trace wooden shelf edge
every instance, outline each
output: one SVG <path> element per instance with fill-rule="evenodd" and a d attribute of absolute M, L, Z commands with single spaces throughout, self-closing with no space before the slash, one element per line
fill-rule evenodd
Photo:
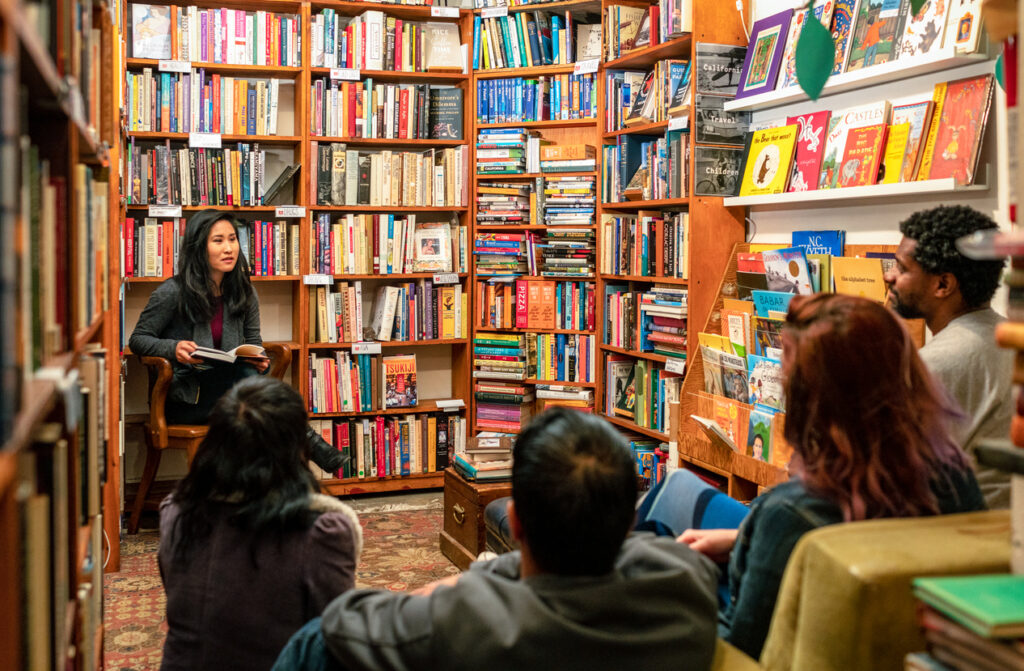
<path fill-rule="evenodd" d="M 321 488 L 327 493 L 334 496 L 344 496 L 360 494 L 368 494 L 407 490 L 439 489 L 443 487 L 443 471 L 424 474 L 413 474 L 406 476 L 369 477 L 361 479 L 357 478 L 350 478 L 342 480 L 330 480 L 320 481 Z"/>
<path fill-rule="evenodd" d="M 690 281 L 684 278 L 649 276 L 627 275 L 618 275 L 607 273 L 599 273 L 599 276 L 606 282 L 639 282 L 660 283 L 681 285 L 686 286 Z"/>
<path fill-rule="evenodd" d="M 662 121 L 630 127 L 626 127 L 615 131 L 610 131 L 603 134 L 603 139 L 613 139 L 621 135 L 643 134 L 662 135 L 668 130 L 669 120 Z"/>
<path fill-rule="evenodd" d="M 73 352 L 81 352 L 86 344 L 92 341 L 92 340 L 100 330 L 104 323 L 104 314 L 100 313 L 88 326 L 78 331 L 74 338 Z"/>
<path fill-rule="evenodd" d="M 688 207 L 690 203 L 690 198 L 685 198 L 650 200 L 646 201 L 642 200 L 634 201 L 608 202 L 601 203 L 602 209 L 611 210 L 628 210 L 651 209 L 674 207 Z"/>
<path fill-rule="evenodd" d="M 235 64 L 193 61 L 189 63 L 194 70 L 202 69 L 219 73 L 237 73 L 250 76 L 254 78 L 281 78 L 290 79 L 302 74 L 303 70 L 302 66 L 264 66 L 248 64 Z M 158 68 L 161 61 L 157 59 L 139 58 L 130 57 L 125 60 L 127 68 L 143 68 L 147 67 Z M 284 77 L 273 77 L 273 75 L 287 75 Z"/>
<path fill-rule="evenodd" d="M 310 134 L 309 139 L 314 142 L 337 143 L 373 146 L 414 146 L 451 147 L 461 146 L 466 144 L 465 140 L 418 138 L 409 139 L 395 138 L 366 138 L 348 137 L 320 136 Z"/>
<path fill-rule="evenodd" d="M 386 70 L 358 70 L 360 80 L 367 79 L 414 81 L 440 82 L 447 81 L 458 82 L 470 80 L 470 75 L 458 72 L 433 72 Z M 311 75 L 329 75 L 333 68 L 317 66 L 310 68 Z"/>
<path fill-rule="evenodd" d="M 953 177 L 939 179 L 828 189 L 818 189 L 811 191 L 751 196 L 728 197 L 723 199 L 723 206 L 728 207 L 813 207 L 817 204 L 841 201 L 867 200 L 908 196 L 919 196 L 925 194 L 976 192 L 989 190 L 987 180 L 969 185 L 957 185 Z"/>
<path fill-rule="evenodd" d="M 279 135 L 269 136 L 265 135 L 227 134 L 220 133 L 222 142 L 238 143 L 286 144 L 297 144 L 302 141 L 302 137 L 297 135 Z M 165 140 L 188 141 L 189 133 L 181 132 L 136 131 L 129 130 L 127 134 L 130 139 L 145 140 Z"/>
<path fill-rule="evenodd" d="M 692 34 L 686 34 L 658 44 L 630 52 L 611 61 L 605 62 L 603 67 L 607 70 L 616 69 L 625 69 L 650 67 L 654 62 L 667 58 L 674 54 L 680 56 L 689 54 L 692 38 Z"/>
<path fill-rule="evenodd" d="M 440 339 L 424 340 L 402 341 L 380 341 L 379 343 L 383 348 L 392 347 L 400 348 L 402 347 L 415 346 L 419 347 L 426 346 L 431 346 L 464 344 L 468 343 L 468 338 L 456 338 L 454 339 Z M 327 350 L 352 347 L 353 342 L 347 342 L 329 343 L 309 343 L 305 346 L 310 350 Z"/>
<path fill-rule="evenodd" d="M 602 411 L 598 411 L 598 415 L 616 425 L 655 439 L 665 441 L 669 441 L 669 435 L 664 433 L 640 426 L 630 420 L 607 414 Z"/>
<path fill-rule="evenodd" d="M 511 128 L 519 127 L 539 129 L 548 128 L 557 128 L 595 125 L 598 120 L 597 116 L 592 118 L 561 120 L 529 121 L 510 122 L 486 124 L 484 123 L 476 123 L 476 130 Z"/>
<path fill-rule="evenodd" d="M 669 357 L 651 352 L 644 351 L 630 350 L 612 345 L 600 344 L 599 346 L 602 350 L 627 356 L 645 359 L 661 363 L 665 363 Z"/>
<path fill-rule="evenodd" d="M 435 400 L 428 400 L 415 406 L 372 410 L 353 412 L 317 412 L 309 411 L 310 419 L 355 419 L 380 415 L 384 416 L 428 413 L 445 411 L 438 407 Z M 455 414 L 466 408 L 460 408 L 452 414 Z"/>

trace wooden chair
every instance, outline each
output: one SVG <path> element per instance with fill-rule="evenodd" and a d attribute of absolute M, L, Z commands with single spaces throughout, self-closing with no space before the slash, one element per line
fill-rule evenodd
<path fill-rule="evenodd" d="M 200 444 L 207 434 L 208 426 L 202 425 L 168 424 L 165 415 L 165 404 L 173 374 L 171 362 L 163 357 L 139 356 L 140 361 L 148 368 L 150 377 L 149 418 L 143 425 L 147 451 L 143 474 L 133 504 L 127 530 L 129 534 L 136 534 L 143 509 L 156 510 L 160 502 L 147 502 L 147 497 L 158 470 L 163 450 L 170 449 L 185 449 L 189 467 Z M 270 375 L 281 380 L 291 361 L 291 348 L 285 344 L 265 342 L 264 347 L 271 360 Z"/>

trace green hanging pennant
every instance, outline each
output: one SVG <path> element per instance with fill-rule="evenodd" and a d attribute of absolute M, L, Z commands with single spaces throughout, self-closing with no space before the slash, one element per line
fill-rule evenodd
<path fill-rule="evenodd" d="M 927 0 L 910 0 L 911 12 L 911 16 L 916 16 Z"/>
<path fill-rule="evenodd" d="M 995 64 L 995 78 L 1000 87 L 1005 91 L 1005 72 L 1004 57 L 1003 53 L 1000 53 Z"/>
<path fill-rule="evenodd" d="M 832 71 L 835 61 L 835 44 L 829 31 L 809 12 L 800 33 L 795 54 L 795 68 L 797 80 L 801 88 L 811 100 L 817 100 Z"/>

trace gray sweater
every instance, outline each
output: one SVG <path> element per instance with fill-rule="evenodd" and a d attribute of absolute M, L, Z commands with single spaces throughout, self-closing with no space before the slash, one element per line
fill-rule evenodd
<path fill-rule="evenodd" d="M 960 444 L 974 460 L 974 447 L 983 439 L 1007 439 L 1014 410 L 1012 390 L 1013 352 L 996 346 L 994 333 L 996 326 L 1005 319 L 989 307 L 965 314 L 951 321 L 920 350 L 920 355 L 933 376 L 938 379 L 967 416 L 957 427 L 956 436 Z M 1009 476 L 994 469 L 976 466 L 977 479 L 989 509 L 1006 508 L 1009 504 Z"/>
<path fill-rule="evenodd" d="M 672 539 L 639 532 L 626 540 L 611 574 L 599 577 L 569 577 L 542 575 L 519 580 L 519 552 L 509 553 L 489 562 L 475 564 L 451 587 L 440 587 L 427 597 L 385 591 L 355 590 L 335 599 L 323 612 L 322 629 L 328 649 L 346 671 L 481 670 L 494 671 L 536 669 L 710 669 L 716 643 L 716 569 L 708 559 Z"/>
<path fill-rule="evenodd" d="M 210 321 L 194 324 L 186 321 L 178 311 L 180 288 L 177 278 L 169 278 L 154 291 L 141 314 L 129 341 L 132 353 L 141 356 L 157 356 L 171 360 L 174 376 L 169 393 L 169 398 L 175 401 L 194 404 L 198 401 L 199 385 L 195 367 L 177 362 L 175 350 L 178 341 L 191 340 L 201 346 L 214 347 Z M 221 349 L 230 350 L 242 344 L 262 345 L 259 306 L 255 293 L 245 315 L 231 315 L 225 310 L 221 343 Z"/>

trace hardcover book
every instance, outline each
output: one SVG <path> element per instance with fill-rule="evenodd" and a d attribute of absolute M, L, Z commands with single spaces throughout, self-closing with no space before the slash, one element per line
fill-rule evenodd
<path fill-rule="evenodd" d="M 427 72 L 463 72 L 463 59 L 459 34 L 459 28 L 457 24 L 444 22 L 427 22 L 424 26 L 425 67 Z"/>
<path fill-rule="evenodd" d="M 913 579 L 914 596 L 985 638 L 1024 638 L 1024 576 L 1005 574 L 984 574 L 969 576 L 948 576 Z"/>
<path fill-rule="evenodd" d="M 705 345 L 701 345 L 705 390 L 709 394 L 722 395 L 724 392 L 722 385 L 720 356 L 721 352 L 715 348 Z"/>
<path fill-rule="evenodd" d="M 941 49 L 945 33 L 950 0 L 930 0 L 922 5 L 916 14 L 908 14 L 899 46 L 899 58 L 923 56 Z"/>
<path fill-rule="evenodd" d="M 747 356 L 748 374 L 749 402 L 767 405 L 776 409 L 784 409 L 785 402 L 783 388 L 782 361 L 753 354 Z"/>
<path fill-rule="evenodd" d="M 847 61 L 851 39 L 850 35 L 854 17 L 857 11 L 860 0 L 836 0 L 831 25 L 831 32 L 836 51 L 835 56 L 835 64 L 830 75 L 836 75 L 841 73 Z"/>
<path fill-rule="evenodd" d="M 840 169 L 839 186 L 844 187 L 873 185 L 877 181 L 884 143 L 888 127 L 885 123 L 851 129 L 848 135 L 845 149 Z"/>
<path fill-rule="evenodd" d="M 880 259 L 852 257 L 834 257 L 832 261 L 833 280 L 836 293 L 858 296 L 881 302 L 885 301 L 887 291 L 883 275 L 882 263 Z"/>
<path fill-rule="evenodd" d="M 979 45 L 982 19 L 982 0 L 949 0 L 950 6 L 944 42 L 945 46 L 953 46 L 958 51 L 969 53 L 977 51 Z"/>
<path fill-rule="evenodd" d="M 688 113 L 689 97 L 691 82 L 691 63 L 687 61 L 681 61 L 670 64 L 670 100 L 667 112 L 670 117 Z"/>
<path fill-rule="evenodd" d="M 737 195 L 740 179 L 740 165 L 743 155 L 743 149 L 717 148 L 698 146 L 693 149 L 695 158 L 694 193 L 698 196 L 730 196 Z"/>
<path fill-rule="evenodd" d="M 792 246 L 803 250 L 805 254 L 825 254 L 833 256 L 842 256 L 844 252 L 845 238 L 845 230 L 824 230 L 820 231 L 794 230 L 791 234 L 791 242 Z"/>
<path fill-rule="evenodd" d="M 724 395 L 728 398 L 744 403 L 748 403 L 748 390 L 746 362 L 744 357 L 721 351 L 720 357 Z"/>
<path fill-rule="evenodd" d="M 768 290 L 772 292 L 783 292 L 795 294 L 813 294 L 813 289 L 805 256 L 802 249 L 794 247 L 785 249 L 769 250 L 762 253 L 762 257 L 766 271 Z"/>
<path fill-rule="evenodd" d="M 141 4 L 132 4 L 131 9 L 131 30 L 132 56 L 136 58 L 159 59 L 172 59 L 171 48 L 171 31 L 170 10 L 168 6 Z"/>
<path fill-rule="evenodd" d="M 635 419 L 636 401 L 635 366 L 630 366 L 626 377 L 620 385 L 618 380 L 616 381 L 614 403 L 614 411 L 615 415 L 625 417 L 631 419 Z"/>
<path fill-rule="evenodd" d="M 920 102 L 893 106 L 891 122 L 893 126 L 909 123 L 909 127 L 903 160 L 901 173 L 897 181 L 909 182 L 914 181 L 921 161 L 923 141 L 927 135 L 931 122 L 934 103 L 930 100 Z"/>
<path fill-rule="evenodd" d="M 746 450 L 746 455 L 765 462 L 771 463 L 771 448 L 772 424 L 775 413 L 769 408 L 762 406 L 757 406 L 750 412 L 749 419 Z"/>
<path fill-rule="evenodd" d="M 785 321 L 755 315 L 753 319 L 755 350 L 756 355 L 774 358 L 780 358 L 782 349 L 781 331 Z"/>
<path fill-rule="evenodd" d="M 790 117 L 786 119 L 786 124 L 796 124 L 798 128 L 793 166 L 788 191 L 793 192 L 809 191 L 818 189 L 818 177 L 825 146 L 825 134 L 830 114 L 827 110 Z"/>
<path fill-rule="evenodd" d="M 696 92 L 731 97 L 735 96 L 742 71 L 747 48 L 742 46 L 726 45 L 698 42 L 696 47 L 697 81 Z"/>
<path fill-rule="evenodd" d="M 903 165 L 906 155 L 906 150 L 911 124 L 907 122 L 890 126 L 883 154 L 882 176 L 880 183 L 886 184 L 898 182 L 903 172 Z"/>
<path fill-rule="evenodd" d="M 452 268 L 451 245 L 451 232 L 447 223 L 427 223 L 416 225 L 414 237 L 414 253 L 413 272 L 450 272 Z"/>
<path fill-rule="evenodd" d="M 753 134 L 740 190 L 740 196 L 784 193 L 787 187 L 791 170 L 798 129 L 796 123 L 778 128 L 756 131 Z"/>
<path fill-rule="evenodd" d="M 412 407 L 417 405 L 416 355 L 397 355 L 395 356 L 386 356 L 381 359 L 381 366 L 384 383 L 383 388 L 383 408 Z"/>
<path fill-rule="evenodd" d="M 695 96 L 696 118 L 693 127 L 696 142 L 713 144 L 743 146 L 744 142 L 744 135 L 749 128 L 751 120 L 751 113 L 746 111 L 734 112 L 724 111 L 725 97 L 698 94 Z"/>
<path fill-rule="evenodd" d="M 831 25 L 833 9 L 833 0 L 815 0 L 810 12 L 802 3 L 800 9 L 795 9 L 788 33 L 783 56 L 782 67 L 778 77 L 777 90 L 797 85 L 795 66 L 796 61 L 795 54 L 801 32 L 807 20 L 816 20 L 827 28 Z"/>
<path fill-rule="evenodd" d="M 895 58 L 898 53 L 898 42 L 902 35 L 903 21 L 908 11 L 910 0 L 861 0 L 856 16 L 851 36 L 850 52 L 845 71 L 849 72 L 887 62 Z"/>
<path fill-rule="evenodd" d="M 826 135 L 825 148 L 819 179 L 819 188 L 835 188 L 838 184 L 840 162 L 844 154 L 848 132 L 853 128 L 886 123 L 888 119 L 890 106 L 887 100 L 835 112 L 830 118 Z"/>
<path fill-rule="evenodd" d="M 651 70 L 645 76 L 639 90 L 632 97 L 630 108 L 622 124 L 626 126 L 653 122 L 654 118 L 656 98 L 654 91 L 655 71 Z"/>
<path fill-rule="evenodd" d="M 986 75 L 949 82 L 947 86 L 938 127 L 929 178 L 934 179 L 953 177 L 959 185 L 972 184 L 992 98 L 993 74 Z"/>
<path fill-rule="evenodd" d="M 789 302 L 796 293 L 765 290 L 754 290 L 752 294 L 756 315 L 763 318 L 770 318 L 770 312 L 785 314 L 788 310 Z"/>
<path fill-rule="evenodd" d="M 755 22 L 752 28 L 748 47 L 735 99 L 739 99 L 774 89 L 782 59 L 783 51 L 793 13 L 793 9 L 788 9 Z"/>

